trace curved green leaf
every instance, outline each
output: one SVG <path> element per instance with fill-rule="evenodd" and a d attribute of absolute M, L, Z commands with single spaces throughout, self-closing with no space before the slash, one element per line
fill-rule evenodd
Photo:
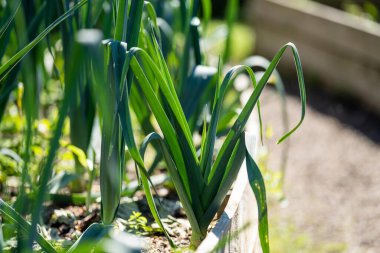
<path fill-rule="evenodd" d="M 21 2 L 21 0 L 16 1 L 18 2 L 11 1 L 7 3 L 7 5 L 11 4 L 10 8 L 10 12 L 11 12 L 9 17 L 8 18 L 5 22 L 0 29 L 0 39 L 2 39 L 9 26 L 12 22 L 20 6 Z"/>
<path fill-rule="evenodd" d="M 257 165 L 254 160 L 246 149 L 246 164 L 249 181 L 251 188 L 255 195 L 258 208 L 258 223 L 259 221 L 258 227 L 260 240 L 263 253 L 270 253 L 269 246 L 268 222 L 266 194 L 265 185 L 263 177 Z"/>
<path fill-rule="evenodd" d="M 52 23 L 41 33 L 32 41 L 26 46 L 17 53 L 3 65 L 0 68 L 0 80 L 2 80 L 16 64 L 20 62 L 24 56 L 38 44 L 46 35 L 56 27 L 70 16 L 77 10 L 85 4 L 86 4 L 88 0 L 83 0 L 74 5 L 73 7 L 60 17 L 54 22 Z"/>
<path fill-rule="evenodd" d="M 159 143 L 161 150 L 164 156 L 165 161 L 167 165 L 167 168 L 174 184 L 181 202 L 185 210 L 193 230 L 200 232 L 198 222 L 192 208 L 190 200 L 187 195 L 181 179 L 179 175 L 175 164 L 170 154 L 169 147 L 168 149 L 167 144 L 163 138 L 157 133 L 153 132 L 147 136 L 144 140 L 140 149 L 140 153 L 143 158 L 147 145 L 152 142 L 155 141 Z"/>
<path fill-rule="evenodd" d="M 0 211 L 3 216 L 8 220 L 13 223 L 18 225 L 21 230 L 26 234 L 28 234 L 30 230 L 31 226 L 22 216 L 17 213 L 14 209 L 1 199 L 0 200 Z M 55 253 L 57 252 L 49 242 L 43 237 L 38 233 L 36 233 L 35 238 L 36 242 L 40 245 L 43 250 L 49 253 Z"/>
<path fill-rule="evenodd" d="M 71 246 L 67 252 L 68 253 L 73 253 L 90 252 L 96 247 L 100 240 L 104 238 L 109 232 L 112 228 L 112 226 L 109 226 L 97 223 L 93 223 L 87 228 L 75 243 Z"/>
<path fill-rule="evenodd" d="M 228 71 L 221 85 L 220 85 L 218 93 L 215 99 L 214 106 L 211 119 L 209 128 L 207 133 L 205 149 L 202 151 L 202 155 L 201 168 L 204 173 L 204 177 L 207 181 L 209 183 L 211 179 L 209 178 L 214 176 L 215 171 L 212 170 L 212 164 L 211 164 L 216 137 L 216 133 L 223 102 L 223 100 L 227 90 L 233 83 L 235 79 L 239 74 L 246 73 L 250 75 L 254 87 L 256 87 L 256 80 L 252 70 L 247 66 L 242 65 L 234 67 Z M 222 170 L 218 170 L 216 173 L 218 174 L 213 181 L 219 183 L 222 175 Z M 224 158 L 225 164 L 228 160 L 228 156 Z M 211 188 L 215 188 L 213 185 Z M 211 195 L 211 192 L 207 193 Z M 231 149 L 232 152 L 232 146 Z"/>
<path fill-rule="evenodd" d="M 301 125 L 303 121 L 305 116 L 306 106 L 306 95 L 305 86 L 302 69 L 301 63 L 298 52 L 294 44 L 288 43 L 281 48 L 275 56 L 270 65 L 264 73 L 263 77 L 260 79 L 258 84 L 248 101 L 229 132 L 222 146 L 214 164 L 213 165 L 212 172 L 218 171 L 218 177 L 214 179 L 212 173 L 210 175 L 214 181 L 214 184 L 216 184 L 221 175 L 219 170 L 223 170 L 223 166 L 226 162 L 226 154 L 230 153 L 235 145 L 236 142 L 240 135 L 244 130 L 244 128 L 252 111 L 257 103 L 262 92 L 270 77 L 275 69 L 286 49 L 290 47 L 292 51 L 295 62 L 299 85 L 301 100 L 302 109 L 301 112 L 301 117 L 299 121 L 296 126 L 284 135 L 278 142 L 279 143 L 287 138 Z M 248 74 L 249 72 L 252 80 L 253 77 L 252 70 L 249 69 Z"/>

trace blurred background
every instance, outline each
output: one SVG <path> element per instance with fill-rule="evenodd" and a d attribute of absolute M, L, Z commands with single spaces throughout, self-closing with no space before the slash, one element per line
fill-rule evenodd
<path fill-rule="evenodd" d="M 369 253 L 379 252 L 380 242 L 380 81 L 380 0 L 237 0 L 239 4 L 239 20 L 231 29 L 231 45 L 228 56 L 229 64 L 240 64 L 253 55 L 260 55 L 270 60 L 285 43 L 292 42 L 297 46 L 301 57 L 307 88 L 307 108 L 305 122 L 298 131 L 282 145 L 275 144 L 286 130 L 284 119 L 292 126 L 298 121 L 301 111 L 297 77 L 291 52 L 287 52 L 278 67 L 286 88 L 287 117 L 283 117 L 282 101 L 273 86 L 266 87 L 261 102 L 264 139 L 259 152 L 259 164 L 264 173 L 269 199 L 270 244 L 273 252 L 284 253 L 302 252 L 321 253 L 338 253 L 342 252 Z M 25 63 L 33 67 L 32 71 L 26 68 L 22 74 L 26 76 L 35 72 L 35 84 L 49 80 L 41 93 L 41 101 L 27 101 L 42 105 L 46 118 L 39 119 L 36 125 L 38 135 L 34 140 L 31 172 L 33 180 L 38 177 L 39 165 L 43 160 L 58 112 L 57 103 L 62 98 L 62 89 L 57 70 L 64 69 L 63 45 L 57 32 L 50 37 L 57 59 L 48 50 L 49 39 L 35 53 L 44 56 L 44 60 L 32 55 L 39 64 Z M 223 40 L 230 29 L 226 24 L 229 3 L 235 0 L 213 0 L 212 19 L 205 30 L 203 46 L 211 66 L 216 66 L 220 55 L 227 51 Z M 4 122 L 0 129 L 1 147 L 11 147 L 21 154 L 24 138 L 22 134 L 25 124 L 20 115 L 24 87 L 14 82 L 17 93 L 12 96 L 12 104 L 4 117 Z M 6 177 L 18 175 L 16 163 L 0 155 L 0 193 L 14 197 L 19 183 Z M 57 155 L 60 162 L 56 167 L 57 172 L 73 170 L 74 158 L 80 157 L 77 150 L 69 147 L 69 127 L 64 127 L 64 147 Z M 21 44 L 10 43 L 10 54 L 25 42 L 11 38 Z M 58 13 L 49 12 L 48 20 Z M 31 29 L 29 36 L 33 39 L 35 30 Z M 21 25 L 32 19 L 32 14 Z M 73 114 L 73 118 L 82 118 Z M 1 6 L 7 1 L 0 1 Z M 41 73 L 36 69 L 44 69 Z"/>
<path fill-rule="evenodd" d="M 300 54 L 306 79 L 308 108 L 305 121 L 300 130 L 284 145 L 275 145 L 283 131 L 280 100 L 273 88 L 267 88 L 261 101 L 264 126 L 265 139 L 259 155 L 261 166 L 266 172 L 270 202 L 269 214 L 272 252 L 379 252 L 380 244 L 380 80 L 380 28 L 379 21 L 380 1 L 354 0 L 254 0 L 240 2 L 240 20 L 244 25 L 240 27 L 235 25 L 234 36 L 235 50 L 246 50 L 271 59 L 280 47 L 290 41 L 296 44 Z M 288 56 L 282 61 L 278 68 L 287 89 L 287 102 L 288 118 L 291 125 L 297 121 L 300 113 L 300 104 L 293 60 L 289 51 Z M 214 18 L 223 18 L 224 13 L 218 7 L 219 1 L 214 1 Z M 252 41 L 247 48 L 243 48 L 247 41 Z M 232 55 L 244 55 L 244 53 L 232 53 Z"/>

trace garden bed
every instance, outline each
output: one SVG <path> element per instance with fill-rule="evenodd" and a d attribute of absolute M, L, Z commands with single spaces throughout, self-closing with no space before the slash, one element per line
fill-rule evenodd
<path fill-rule="evenodd" d="M 253 157 L 257 139 L 257 125 L 249 120 L 253 110 L 258 107 L 261 93 L 268 82 L 277 85 L 281 94 L 282 84 L 275 68 L 287 48 L 293 51 L 302 101 L 302 113 L 298 124 L 279 139 L 279 143 L 288 138 L 301 124 L 305 116 L 306 96 L 301 63 L 296 47 L 290 43 L 282 46 L 271 63 L 261 60 L 257 63 L 232 67 L 224 75 L 222 62 L 230 62 L 232 27 L 237 17 L 237 1 L 228 5 L 227 32 L 223 59 L 218 65 L 207 62 L 208 52 L 202 52 L 201 23 L 197 15 L 200 10 L 200 1 L 196 1 L 188 9 L 184 2 L 179 6 L 168 1 L 118 1 L 117 6 L 93 5 L 87 0 L 76 1 L 68 0 L 63 5 L 45 1 L 17 2 L 11 1 L 6 3 L 4 31 L 7 46 L 0 54 L 5 62 L 0 68 L 3 95 L 0 101 L 0 133 L 5 145 L 0 150 L 0 165 L 6 168 L 0 176 L 1 249 L 23 251 L 32 249 L 53 253 L 62 252 L 127 252 L 131 251 L 166 252 L 179 246 L 180 250 L 208 248 L 219 251 L 252 251 L 258 232 L 263 252 L 269 252 L 268 219 L 265 180 Z M 248 82 L 253 88 L 241 107 L 242 89 L 229 89 L 243 74 L 249 76 Z M 161 175 L 170 176 L 170 181 L 155 183 L 153 178 Z M 141 237 L 147 238 L 154 251 L 140 245 Z M 42 16 L 46 9 L 52 10 L 46 19 L 32 18 Z M 23 31 L 34 31 L 26 38 L 19 38 Z M 50 33 L 49 39 L 47 45 L 42 41 Z M 248 182 L 252 192 L 246 194 Z M 204 19 L 204 27 L 212 16 Z M 247 136 L 246 129 L 254 133 Z M 45 27 L 41 32 L 36 27 Z M 17 64 L 24 59 L 22 66 Z"/>
<path fill-rule="evenodd" d="M 242 166 L 232 189 L 225 199 L 224 203 L 209 227 L 209 232 L 206 238 L 198 248 L 196 252 L 244 252 L 252 252 L 260 246 L 257 225 L 257 209 L 255 197 L 249 184 L 245 161 Z M 101 204 L 97 201 L 91 205 L 89 211 L 84 204 L 75 204 L 68 194 L 59 193 L 51 195 L 50 200 L 43 209 L 44 233 L 49 240 L 54 240 L 59 248 L 66 248 L 73 244 L 85 231 L 92 224 L 101 221 Z M 140 250 L 144 252 L 172 252 L 169 243 L 162 232 L 154 221 L 143 193 L 139 190 L 133 198 L 123 197 L 118 210 L 117 217 L 114 223 L 116 230 L 129 232 L 140 237 Z M 183 209 L 179 203 L 176 193 L 166 184 L 167 180 L 160 179 L 165 174 L 159 174 L 152 177 L 153 182 L 159 182 L 156 187 L 158 196 L 155 196 L 156 204 L 160 206 L 160 212 L 164 224 L 176 245 L 185 250 L 190 244 L 191 228 Z M 252 157 L 256 157 L 257 149 L 257 126 L 254 120 L 250 120 L 248 126 L 249 131 L 246 135 L 246 143 Z M 98 196 L 99 181 L 94 183 L 92 194 Z M 141 216 L 140 222 L 134 223 Z M 68 191 L 68 189 L 63 189 L 59 192 Z"/>
<path fill-rule="evenodd" d="M 278 0 L 258 0 L 252 2 L 248 9 L 250 13 L 250 22 L 255 25 L 256 33 L 256 52 L 267 57 L 272 57 L 279 46 L 289 41 L 295 42 L 302 57 L 306 76 L 318 80 L 331 92 L 348 95 L 360 100 L 380 114 L 380 86 L 378 81 L 380 77 L 380 25 L 376 23 L 318 3 L 309 1 L 302 2 Z M 290 56 L 285 57 L 280 67 L 289 69 L 292 60 Z"/>
<path fill-rule="evenodd" d="M 248 182 L 247 172 L 245 162 L 243 162 L 242 167 L 236 180 L 234 186 L 227 203 L 217 222 L 206 238 L 198 248 L 196 253 L 209 252 L 254 252 L 254 249 L 258 248 L 260 244 L 257 227 L 257 208 L 255 204 L 255 198 Z M 251 149 L 252 153 L 256 153 L 256 143 L 257 139 L 251 135 L 247 135 L 246 140 L 252 142 Z"/>
<path fill-rule="evenodd" d="M 249 184 L 248 179 L 246 165 L 244 161 L 230 194 L 225 198 L 224 203 L 211 224 L 209 228 L 209 233 L 195 252 L 197 253 L 210 252 L 256 252 L 260 247 L 260 242 L 258 234 L 257 209 L 255 197 Z M 187 219 L 180 219 L 177 223 L 182 229 L 181 233 L 178 233 L 174 239 L 182 248 L 190 245 L 190 225 Z M 148 252 L 170 252 L 169 244 L 164 236 L 160 236 L 150 237 L 144 240 L 150 244 Z M 248 127 L 252 132 L 246 133 L 246 143 L 251 153 L 252 157 L 256 157 L 258 140 L 257 135 L 257 125 L 252 123 L 256 122 L 252 119 Z"/>
<path fill-rule="evenodd" d="M 206 238 L 195 252 L 252 252 L 260 246 L 257 227 L 257 207 L 255 203 L 255 197 L 249 185 L 245 162 L 244 162 L 230 193 L 226 198 L 223 205 L 211 224 Z M 45 207 L 44 215 L 43 215 L 46 233 L 48 237 L 57 241 L 62 247 L 66 247 L 76 240 L 93 222 L 100 222 L 100 203 L 95 203 L 90 206 L 89 212 L 84 205 L 76 205 L 68 203 L 62 205 L 53 201 Z M 116 228 L 141 236 L 140 244 L 142 252 L 172 252 L 169 243 L 150 214 L 148 206 L 142 192 L 138 192 L 133 199 L 123 198 L 117 214 Z M 163 217 L 163 222 L 170 233 L 177 246 L 184 249 L 188 248 L 190 244 L 191 227 L 188 221 L 175 193 L 162 184 L 156 187 L 158 195 L 156 199 L 158 205 L 158 197 L 162 206 L 160 213 Z M 257 151 L 257 134 L 248 133 L 245 140 L 254 158 Z M 141 223 L 136 228 L 133 222 L 134 212 L 141 213 L 140 217 L 147 218 L 146 226 Z"/>

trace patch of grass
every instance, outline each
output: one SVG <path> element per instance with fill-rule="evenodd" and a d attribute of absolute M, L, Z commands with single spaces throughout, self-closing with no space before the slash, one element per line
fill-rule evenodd
<path fill-rule="evenodd" d="M 346 244 L 342 242 L 327 241 L 319 241 L 315 239 L 309 234 L 305 232 L 300 231 L 296 226 L 291 220 L 287 220 L 279 217 L 274 217 L 272 215 L 269 221 L 269 226 L 271 233 L 271 249 L 273 253 L 292 253 L 296 252 L 319 253 L 341 253 L 346 252 L 347 248 Z"/>

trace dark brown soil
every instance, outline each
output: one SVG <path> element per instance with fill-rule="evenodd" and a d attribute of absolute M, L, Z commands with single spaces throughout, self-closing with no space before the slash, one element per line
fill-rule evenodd
<path fill-rule="evenodd" d="M 181 248 L 185 251 L 189 247 L 190 243 L 191 231 L 190 225 L 187 219 L 178 218 L 170 222 L 166 222 L 166 227 L 174 243 L 177 247 Z M 169 241 L 162 235 L 158 235 L 151 237 L 147 237 L 145 238 L 148 243 L 148 248 L 143 252 L 155 253 L 168 252 L 172 252 L 170 246 Z"/>
<path fill-rule="evenodd" d="M 54 205 L 48 206 L 44 214 L 44 218 L 45 222 L 49 227 L 50 236 L 67 240 L 76 240 L 76 237 L 85 231 L 91 224 L 96 222 L 100 222 L 100 204 L 93 204 L 91 207 L 91 212 L 87 212 L 86 207 L 84 206 L 72 206 L 72 205 L 62 208 Z"/>
<path fill-rule="evenodd" d="M 159 226 L 155 223 L 150 211 L 143 193 L 137 192 L 133 200 L 125 198 L 123 199 L 118 211 L 116 223 L 118 227 L 124 229 L 128 232 L 135 233 L 146 241 L 146 250 L 143 252 L 172 252 L 169 243 L 163 233 L 158 230 Z M 91 211 L 88 213 L 85 206 L 75 206 L 71 205 L 65 206 L 60 206 L 52 204 L 48 205 L 45 209 L 44 216 L 44 223 L 46 224 L 48 233 L 52 239 L 69 241 L 73 242 L 93 223 L 101 221 L 100 212 L 100 203 L 95 203 L 91 205 Z M 189 247 L 190 243 L 191 230 L 190 225 L 187 219 L 175 193 L 160 185 L 157 190 L 160 200 L 160 206 L 157 198 L 156 201 L 162 220 L 170 235 L 174 243 L 177 247 L 185 249 Z M 154 231 L 150 232 L 130 230 L 126 222 L 130 217 L 133 212 L 141 212 L 143 216 L 148 220 L 147 226 L 154 228 Z"/>

